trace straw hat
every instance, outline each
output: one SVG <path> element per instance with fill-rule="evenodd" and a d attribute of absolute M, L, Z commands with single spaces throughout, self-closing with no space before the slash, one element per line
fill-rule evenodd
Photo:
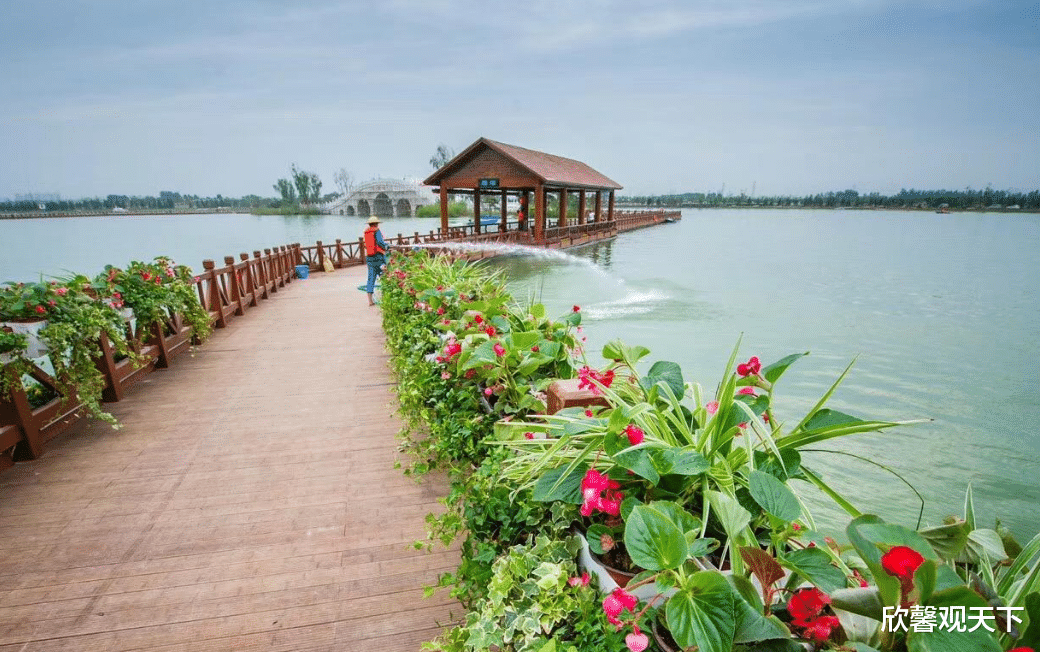
<path fill-rule="evenodd" d="M 380 223 L 379 217 L 375 216 L 371 216 L 367 221 L 368 224 L 376 224 Z"/>

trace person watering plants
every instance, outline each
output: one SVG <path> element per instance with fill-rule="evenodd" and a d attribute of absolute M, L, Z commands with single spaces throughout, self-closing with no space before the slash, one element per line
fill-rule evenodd
<path fill-rule="evenodd" d="M 367 220 L 368 226 L 364 233 L 365 252 L 368 271 L 367 293 L 370 306 L 375 305 L 373 296 L 376 279 L 382 272 L 386 262 L 385 254 L 388 248 L 379 229 L 379 217 L 373 216 Z"/>

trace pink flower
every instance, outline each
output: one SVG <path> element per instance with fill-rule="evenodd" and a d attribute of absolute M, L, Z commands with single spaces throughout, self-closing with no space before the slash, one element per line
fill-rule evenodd
<path fill-rule="evenodd" d="M 618 617 L 622 611 L 627 610 L 633 613 L 638 603 L 638 599 L 633 595 L 628 593 L 620 588 L 616 588 L 613 592 L 604 598 L 602 605 L 608 621 L 615 625 L 621 626 L 621 622 Z"/>
<path fill-rule="evenodd" d="M 591 417 L 594 415 L 593 414 L 592 410 L 588 409 L 587 408 L 584 412 L 585 416 L 587 417 Z"/>
<path fill-rule="evenodd" d="M 754 387 L 748 386 L 742 388 L 736 393 L 739 395 L 743 395 L 756 396 Z"/>
<path fill-rule="evenodd" d="M 438 308 L 436 312 L 439 315 L 443 315 L 445 314 L 445 310 L 443 306 L 442 306 Z"/>
<path fill-rule="evenodd" d="M 493 348 L 494 351 L 497 357 L 502 357 L 506 354 L 506 350 L 500 343 L 496 343 Z"/>
<path fill-rule="evenodd" d="M 716 414 L 719 408 L 719 403 L 716 401 L 711 401 L 705 405 L 705 409 L 710 416 Z"/>
<path fill-rule="evenodd" d="M 580 512 L 583 516 L 589 516 L 597 510 L 615 516 L 620 514 L 620 506 L 623 499 L 623 493 L 619 492 L 620 484 L 594 469 L 589 469 L 583 479 L 581 485 L 583 501 Z"/>
<path fill-rule="evenodd" d="M 578 372 L 579 380 L 578 390 L 589 388 L 593 394 L 597 395 L 601 393 L 600 388 L 594 383 L 598 383 L 609 388 L 614 378 L 614 371 L 611 370 L 601 373 L 584 365 Z"/>
<path fill-rule="evenodd" d="M 533 432 L 524 432 L 524 437 L 529 440 L 533 440 L 535 437 Z"/>
<path fill-rule="evenodd" d="M 572 577 L 568 579 L 568 584 L 573 587 L 580 586 L 588 586 L 590 581 L 590 577 L 588 572 L 584 572 L 580 577 Z"/>
<path fill-rule="evenodd" d="M 60 296 L 64 296 L 68 293 L 68 288 L 62 287 L 60 287 L 55 289 L 55 293 L 59 295 Z"/>
<path fill-rule="evenodd" d="M 631 445 L 637 445 L 643 442 L 644 438 L 644 432 L 638 427 L 633 424 L 628 424 L 625 429 L 625 433 Z"/>
<path fill-rule="evenodd" d="M 754 356 L 749 359 L 747 363 L 739 364 L 737 368 L 737 372 L 740 376 L 745 377 L 751 375 L 757 375 L 761 368 L 759 358 Z"/>
<path fill-rule="evenodd" d="M 488 387 L 484 389 L 484 395 L 490 397 L 493 393 L 493 389 L 490 387 Z"/>
<path fill-rule="evenodd" d="M 626 636 L 625 640 L 627 648 L 633 652 L 643 652 L 648 646 L 648 637 L 639 630 L 638 626 L 633 626 L 634 631 Z"/>
<path fill-rule="evenodd" d="M 443 380 L 447 380 L 451 378 L 452 377 L 450 373 L 448 372 L 442 372 L 441 377 Z"/>

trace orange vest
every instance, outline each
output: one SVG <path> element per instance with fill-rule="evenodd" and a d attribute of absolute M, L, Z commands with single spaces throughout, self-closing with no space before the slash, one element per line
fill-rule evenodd
<path fill-rule="evenodd" d="M 372 256 L 378 254 L 385 254 L 384 250 L 376 244 L 375 234 L 379 230 L 375 227 L 368 227 L 364 233 L 364 239 L 366 251 L 366 256 Z"/>

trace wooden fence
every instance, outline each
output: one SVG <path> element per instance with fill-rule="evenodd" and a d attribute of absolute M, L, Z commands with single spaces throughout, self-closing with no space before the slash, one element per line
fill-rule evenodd
<path fill-rule="evenodd" d="M 224 328 L 233 317 L 243 315 L 293 280 L 300 254 L 298 245 L 289 245 L 253 252 L 253 258 L 242 252 L 237 262 L 232 256 L 225 257 L 223 267 L 217 268 L 212 260 L 203 261 L 203 270 L 193 280 L 201 303 L 208 312 L 210 324 L 216 328 Z M 49 393 L 57 396 L 45 404 L 33 407 L 19 377 L 6 366 L 0 372 L 8 375 L 11 388 L 9 396 L 0 398 L 0 469 L 6 468 L 21 460 L 37 458 L 43 453 L 46 443 L 67 430 L 83 417 L 82 406 L 76 396 L 62 396 L 58 391 L 54 378 L 40 366 L 34 366 L 29 375 Z M 100 343 L 101 356 L 94 362 L 106 380 L 102 400 L 109 403 L 121 400 L 130 386 L 156 369 L 167 368 L 178 355 L 189 350 L 194 341 L 193 330 L 175 313 L 163 323 L 141 328 L 131 319 L 127 324 L 127 333 L 132 350 L 136 353 L 141 364 L 136 366 L 128 359 L 117 360 L 108 338 L 103 333 Z"/>

